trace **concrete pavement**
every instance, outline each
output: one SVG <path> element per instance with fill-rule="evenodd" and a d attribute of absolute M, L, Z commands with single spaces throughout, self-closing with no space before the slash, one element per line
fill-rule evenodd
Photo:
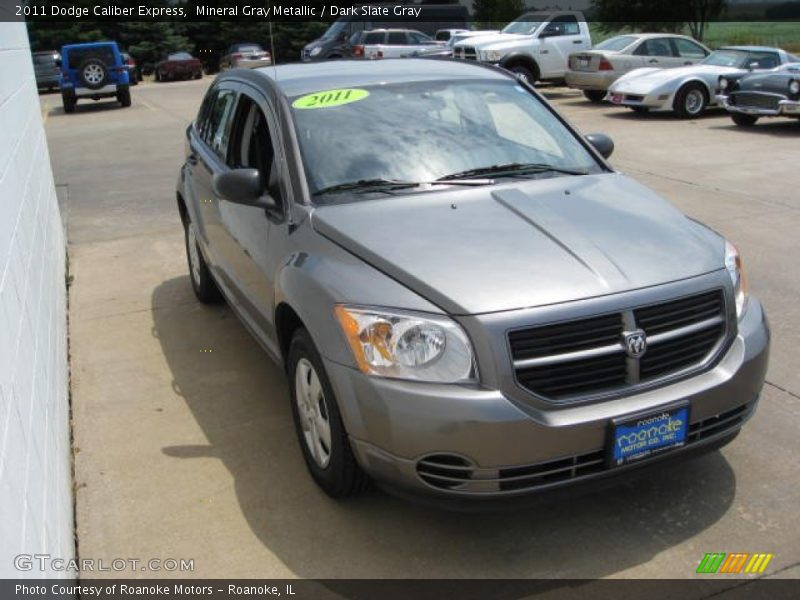
<path fill-rule="evenodd" d="M 293 429 L 284 378 L 225 306 L 208 308 L 194 301 L 186 269 L 181 228 L 174 201 L 174 183 L 183 152 L 183 135 L 210 80 L 134 87 L 132 109 L 80 103 L 76 115 L 63 115 L 58 96 L 50 95 L 47 129 L 56 182 L 68 188 L 68 227 L 72 276 L 70 318 L 79 554 L 84 557 L 192 558 L 195 577 L 573 577 L 691 577 L 704 552 L 772 552 L 769 575 L 796 574 L 800 556 L 796 524 L 800 496 L 797 433 L 800 422 L 800 375 L 796 349 L 800 343 L 800 267 L 796 264 L 800 221 L 800 122 L 767 121 L 752 130 L 737 129 L 724 112 L 689 122 L 589 104 L 573 91 L 551 88 L 546 93 L 583 132 L 609 132 L 618 146 L 612 162 L 737 243 L 746 261 L 753 293 L 765 302 L 774 332 L 771 366 L 760 408 L 738 439 L 720 453 L 660 469 L 622 486 L 556 502 L 543 499 L 526 511 L 470 515 L 428 509 L 373 491 L 354 501 L 338 504 L 320 493 L 306 473 Z"/>

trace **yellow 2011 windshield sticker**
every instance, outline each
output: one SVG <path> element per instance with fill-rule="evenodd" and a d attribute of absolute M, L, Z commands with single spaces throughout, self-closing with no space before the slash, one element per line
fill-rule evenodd
<path fill-rule="evenodd" d="M 365 89 L 334 89 L 315 93 L 304 96 L 297 99 L 291 105 L 297 109 L 317 109 L 335 107 L 363 100 L 371 94 Z"/>

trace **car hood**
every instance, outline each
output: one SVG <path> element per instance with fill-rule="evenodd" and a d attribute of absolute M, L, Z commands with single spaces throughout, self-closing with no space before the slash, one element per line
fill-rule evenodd
<path fill-rule="evenodd" d="M 626 91 L 645 93 L 649 90 L 673 82 L 679 82 L 688 77 L 715 78 L 721 75 L 739 72 L 739 68 L 710 65 L 693 65 L 681 67 L 662 69 L 646 68 L 636 69 L 623 76 L 613 85 L 612 90 L 622 85 Z"/>
<path fill-rule="evenodd" d="M 494 48 L 495 46 L 516 45 L 523 41 L 530 41 L 531 35 L 511 34 L 497 33 L 478 36 L 467 38 L 458 42 L 455 46 L 459 47 L 466 46 L 482 49 Z"/>
<path fill-rule="evenodd" d="M 723 268 L 723 244 L 719 235 L 691 220 L 647 188 L 620 174 L 609 174 L 541 179 L 497 186 L 424 193 L 319 207 L 311 215 L 315 230 L 451 314 L 476 314 L 539 306 L 611 294 L 676 281 Z"/>

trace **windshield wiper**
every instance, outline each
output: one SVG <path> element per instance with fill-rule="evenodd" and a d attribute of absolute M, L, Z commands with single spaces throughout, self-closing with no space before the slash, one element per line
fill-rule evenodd
<path fill-rule="evenodd" d="M 453 179 L 464 179 L 477 176 L 491 175 L 496 177 L 503 176 L 510 176 L 550 172 L 572 175 L 584 175 L 588 174 L 586 170 L 569 169 L 541 163 L 508 163 L 473 169 L 468 170 L 444 176 L 436 180 L 441 182 Z"/>
<path fill-rule="evenodd" d="M 460 182 L 457 178 L 442 180 L 417 182 L 396 180 L 383 178 L 373 179 L 342 183 L 324 188 L 315 192 L 313 196 L 350 191 L 358 191 L 362 192 L 375 191 L 382 191 L 416 187 L 427 185 L 454 185 L 473 186 L 488 185 L 494 182 L 489 179 L 468 179 Z"/>

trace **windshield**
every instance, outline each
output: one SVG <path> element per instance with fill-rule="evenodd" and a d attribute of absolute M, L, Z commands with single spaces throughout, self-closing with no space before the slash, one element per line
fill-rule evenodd
<path fill-rule="evenodd" d="M 330 25 L 330 26 L 323 34 L 320 39 L 325 40 L 337 39 L 341 36 L 342 32 L 348 31 L 349 22 L 345 20 L 338 20 Z"/>
<path fill-rule="evenodd" d="M 502 29 L 502 33 L 519 34 L 532 34 L 544 21 L 541 15 L 526 14 L 509 23 L 506 27 Z"/>
<path fill-rule="evenodd" d="M 431 181 L 458 173 L 500 165 L 532 163 L 585 172 L 600 172 L 604 170 L 586 149 L 540 100 L 513 81 L 449 81 L 439 83 L 423 82 L 373 86 L 305 95 L 292 100 L 294 120 L 311 192 L 349 183 L 382 179 L 409 182 Z"/>
<path fill-rule="evenodd" d="M 594 46 L 593 50 L 599 50 L 618 51 L 624 49 L 637 40 L 637 38 L 633 36 L 617 36 L 608 39 Z"/>
<path fill-rule="evenodd" d="M 38 66 L 48 66 L 55 65 L 57 59 L 57 55 L 53 54 L 33 54 L 33 60 L 34 64 Z"/>
<path fill-rule="evenodd" d="M 186 52 L 178 52 L 176 53 L 172 53 L 168 55 L 168 60 L 191 60 L 192 56 Z"/>

